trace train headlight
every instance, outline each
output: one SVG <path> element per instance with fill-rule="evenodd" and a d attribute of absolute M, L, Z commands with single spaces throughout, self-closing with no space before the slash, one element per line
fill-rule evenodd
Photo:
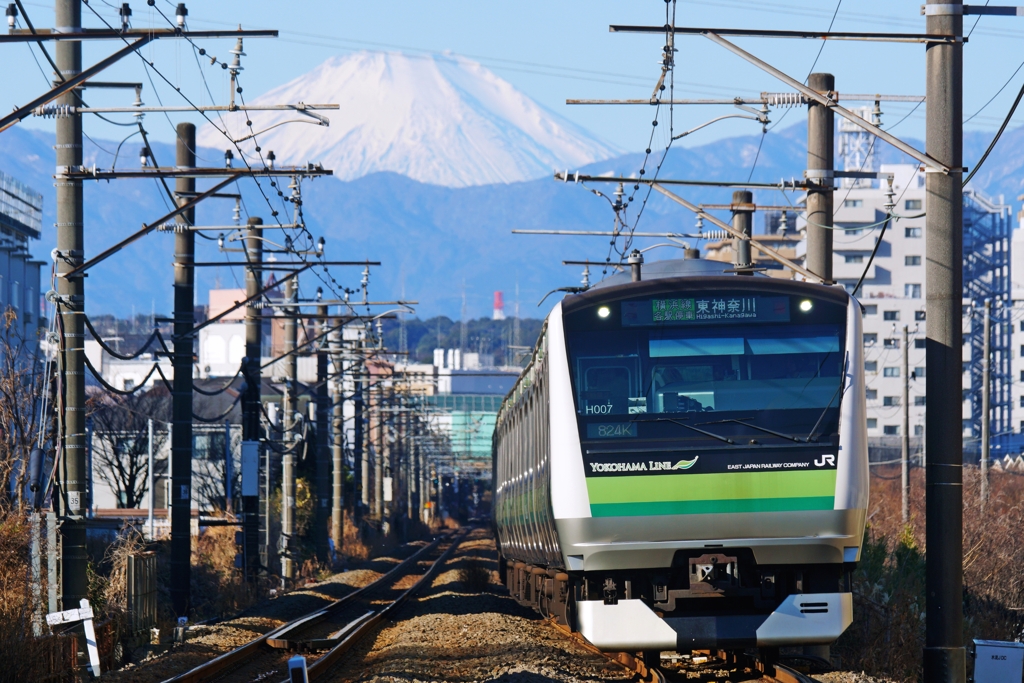
<path fill-rule="evenodd" d="M 597 315 L 601 318 L 608 318 L 611 312 L 609 307 L 606 306 L 602 306 L 597 309 Z"/>
<path fill-rule="evenodd" d="M 799 306 L 800 310 L 804 312 L 808 312 L 812 309 L 813 305 L 810 300 L 805 300 L 800 302 Z"/>

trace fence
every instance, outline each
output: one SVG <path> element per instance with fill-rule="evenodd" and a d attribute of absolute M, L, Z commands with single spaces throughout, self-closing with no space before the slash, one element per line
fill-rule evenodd
<path fill-rule="evenodd" d="M 156 554 L 151 551 L 128 556 L 127 569 L 127 601 L 129 616 L 129 630 L 133 635 L 147 631 L 157 624 L 157 588 L 156 584 L 157 572 Z"/>

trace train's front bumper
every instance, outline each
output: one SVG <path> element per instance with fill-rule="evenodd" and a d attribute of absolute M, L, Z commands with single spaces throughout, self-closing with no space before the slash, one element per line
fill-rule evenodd
<path fill-rule="evenodd" d="M 677 550 L 702 550 L 706 548 L 750 548 L 758 565 L 826 564 L 858 561 L 864 528 L 865 509 L 824 511 L 650 516 L 556 519 L 560 548 L 568 569 L 588 571 L 667 568 L 671 566 Z"/>
<path fill-rule="evenodd" d="M 594 646 L 607 651 L 637 651 L 646 650 L 688 652 L 697 649 L 760 647 L 831 643 L 839 637 L 852 621 L 852 593 L 791 594 L 769 615 L 690 616 L 661 618 L 640 599 L 620 600 L 614 605 L 598 600 L 579 601 L 578 606 L 579 632 Z"/>

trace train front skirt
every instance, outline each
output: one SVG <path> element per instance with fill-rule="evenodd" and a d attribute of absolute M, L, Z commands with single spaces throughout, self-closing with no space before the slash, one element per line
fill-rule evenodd
<path fill-rule="evenodd" d="M 721 648 L 769 647 L 795 643 L 824 644 L 834 642 L 852 622 L 852 593 L 815 593 L 790 595 L 769 615 L 739 615 L 660 617 L 644 601 L 637 599 L 621 599 L 610 604 L 600 600 L 584 600 L 577 603 L 579 632 L 593 645 L 605 651 L 670 650 L 685 652 L 697 649 Z"/>

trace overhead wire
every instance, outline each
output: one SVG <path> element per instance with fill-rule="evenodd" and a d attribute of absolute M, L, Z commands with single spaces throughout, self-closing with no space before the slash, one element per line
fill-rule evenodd
<path fill-rule="evenodd" d="M 666 87 L 664 83 L 667 76 L 669 83 L 669 128 L 668 141 L 655 170 L 652 182 L 647 184 L 647 188 L 636 217 L 629 229 L 629 233 L 620 252 L 617 248 L 618 230 L 611 240 L 609 250 L 601 276 L 606 276 L 608 268 L 611 264 L 611 254 L 613 250 L 620 255 L 620 266 L 633 242 L 633 237 L 653 190 L 653 181 L 657 180 L 665 160 L 674 140 L 674 86 L 675 58 L 674 33 L 667 29 L 662 72 L 653 96 L 658 95 L 655 107 L 655 114 L 645 154 L 637 180 L 633 185 L 631 193 L 621 208 L 622 216 L 616 215 L 616 225 L 627 223 L 625 216 L 629 206 L 634 200 L 637 192 L 640 188 L 639 180 L 645 175 L 647 164 L 651 156 L 662 106 L 660 94 Z M 665 0 L 666 27 L 675 27 L 676 0 Z"/>
<path fill-rule="evenodd" d="M 205 423 L 213 423 L 220 422 L 227 418 L 239 403 L 243 395 L 243 392 L 239 392 L 227 409 L 222 413 L 214 417 L 203 417 L 192 411 L 192 418 Z"/>
<path fill-rule="evenodd" d="M 271 210 L 271 215 L 276 221 L 280 227 L 282 222 L 278 219 L 278 213 L 273 207 L 270 200 L 258 178 L 254 173 L 252 167 L 249 163 L 244 152 L 235 140 L 223 130 L 216 126 L 209 116 L 198 107 L 181 89 L 176 86 L 156 67 L 154 62 L 145 58 L 137 49 L 135 52 L 147 67 L 147 76 L 159 101 L 162 103 L 156 88 L 149 74 L 150 69 L 157 74 L 162 80 L 170 86 L 199 114 L 229 141 L 239 153 L 239 158 L 246 167 L 249 175 L 254 181 L 261 194 Z M 92 6 L 87 0 L 82 1 L 110 30 L 116 30 Z M 339 298 L 341 298 L 333 286 L 317 274 L 314 268 L 309 269 Z M 166 23 L 176 28 L 176 24 L 169 19 L 160 9 L 153 6 Z M 302 230 L 308 235 L 310 240 L 314 240 L 310 232 L 302 225 Z M 302 254 L 295 252 L 303 263 L 309 263 Z M 271 179 L 270 183 L 272 187 L 277 187 L 277 182 Z M 321 268 L 326 272 L 328 267 L 320 263 Z M 194 45 L 194 42 L 187 36 L 183 37 Z M 126 39 L 122 37 L 123 42 L 128 43 Z M 319 260 L 323 261 L 323 256 L 321 255 Z M 263 159 L 262 154 L 260 154 L 261 161 Z M 336 282 L 332 276 L 331 281 Z M 259 149 L 258 143 L 255 148 Z M 167 121 L 170 123 L 169 116 Z"/>
<path fill-rule="evenodd" d="M 983 15 L 979 14 L 967 36 L 966 39 L 969 39 L 972 34 L 977 27 Z M 985 0 L 984 6 L 987 7 L 991 0 Z"/>
<path fill-rule="evenodd" d="M 988 101 L 972 115 L 963 120 L 962 124 L 966 124 L 987 108 L 1002 92 L 1012 81 L 1024 66 L 1024 61 L 1022 61 L 1007 80 L 1004 83 Z"/>
<path fill-rule="evenodd" d="M 998 130 L 987 148 L 975 166 L 968 175 L 962 182 L 962 187 L 965 187 L 981 168 L 988 157 L 995 147 L 1013 116 L 1024 95 L 1024 83 L 1022 86 L 1008 112 Z"/>
<path fill-rule="evenodd" d="M 786 108 L 782 115 L 776 123 L 770 127 L 766 125 L 763 128 L 756 153 L 749 173 L 747 182 L 751 181 L 755 172 L 764 140 L 768 132 L 778 126 L 786 116 L 792 108 Z M 823 39 L 821 44 L 814 60 L 808 72 L 808 76 L 804 78 L 804 83 L 806 84 L 822 54 L 826 41 Z M 827 32 L 831 30 L 843 0 L 837 0 L 836 10 L 833 13 Z"/>
<path fill-rule="evenodd" d="M 245 164 L 257 186 L 271 210 L 271 217 L 275 219 L 278 225 L 282 226 L 278 213 L 273 207 L 259 180 L 252 172 L 252 167 L 248 162 L 245 154 L 239 144 L 239 141 L 230 136 L 225 128 L 223 129 L 217 127 L 204 112 L 198 110 L 198 108 L 186 97 L 186 101 L 194 108 L 217 130 L 228 139 L 238 152 L 241 161 Z M 250 138 L 253 139 L 254 148 L 264 166 L 269 167 L 262 153 L 262 149 L 256 140 L 256 133 L 253 131 L 251 119 L 247 116 L 246 124 L 250 132 Z M 342 298 L 333 285 L 338 284 L 333 276 L 329 277 L 330 283 L 318 274 L 314 268 L 310 268 L 311 272 L 327 286 L 338 300 Z M 315 239 L 303 222 L 298 222 L 299 230 L 307 236 L 309 240 L 307 251 L 312 249 Z M 282 199 L 282 207 L 287 209 L 287 202 L 284 198 L 283 192 L 279 189 L 277 180 L 270 179 L 270 186 L 276 189 L 278 197 Z M 241 84 L 241 80 L 236 73 L 235 78 L 236 91 L 243 106 L 245 106 L 245 101 Z M 205 50 L 199 47 L 187 35 L 186 39 L 200 55 L 205 55 Z M 309 264 L 309 261 L 305 258 L 300 249 L 294 251 L 295 255 L 304 263 Z M 324 272 L 328 274 L 328 267 L 323 264 L 324 258 L 322 252 L 318 257 L 321 263 L 319 264 Z M 211 56 L 211 64 L 216 63 L 220 63 L 222 67 L 229 67 L 227 63 L 217 59 Z M 156 8 L 157 11 L 169 25 L 174 25 L 169 18 L 163 12 Z M 293 178 L 296 185 L 301 185 L 301 177 L 298 175 Z M 249 257 L 245 250 L 247 262 Z M 299 216 L 303 215 L 299 209 Z M 206 83 L 205 76 L 203 77 L 204 83 Z"/>
<path fill-rule="evenodd" d="M 806 84 L 816 65 L 819 60 L 826 42 L 824 39 L 804 80 L 804 84 Z M 827 32 L 831 31 L 842 3 L 842 0 L 837 0 L 836 8 L 832 15 Z M 779 126 L 791 110 L 791 108 L 787 108 L 779 119 L 767 129 L 770 131 Z"/>

